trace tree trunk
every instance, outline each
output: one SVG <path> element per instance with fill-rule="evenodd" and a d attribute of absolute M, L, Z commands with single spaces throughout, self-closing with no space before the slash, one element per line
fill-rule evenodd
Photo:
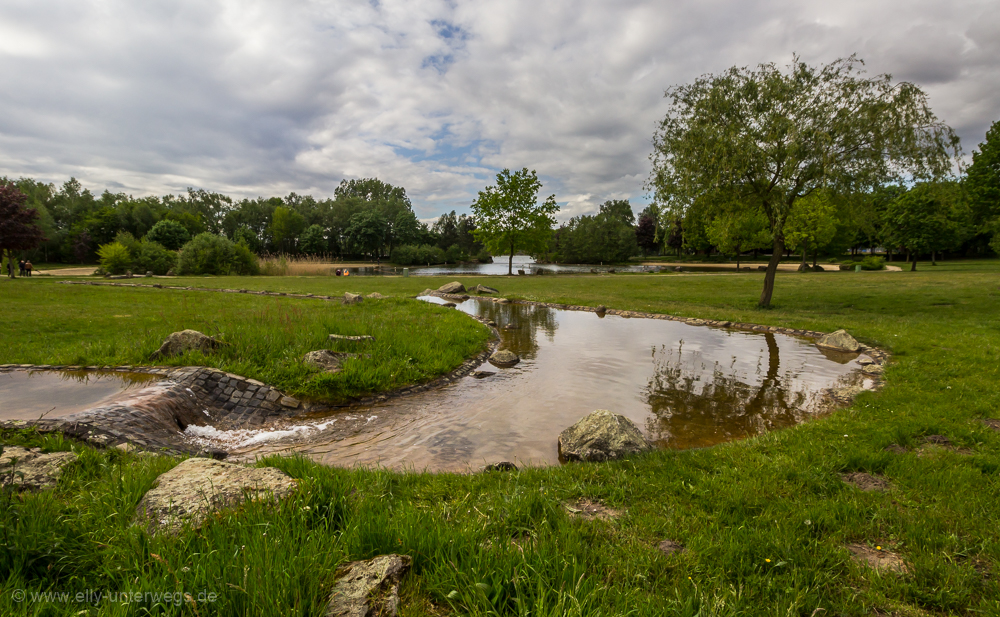
<path fill-rule="evenodd" d="M 814 250 L 813 259 L 813 269 L 815 270 L 817 263 L 818 253 L 818 249 Z"/>
<path fill-rule="evenodd" d="M 937 265 L 936 260 L 936 251 L 932 251 L 931 256 L 932 264 L 930 265 L 935 266 Z"/>
<path fill-rule="evenodd" d="M 804 269 L 804 266 L 806 266 L 807 260 L 807 255 L 806 250 L 807 249 L 803 248 L 802 258 L 801 260 L 800 269 Z"/>
<path fill-rule="evenodd" d="M 912 252 L 912 258 L 911 267 L 910 271 L 912 272 L 917 270 L 917 256 L 916 252 Z"/>
<path fill-rule="evenodd" d="M 508 271 L 508 275 L 512 275 L 512 262 L 514 254 L 514 246 L 512 242 L 511 246 L 509 258 Z"/>
<path fill-rule="evenodd" d="M 785 249 L 783 239 L 775 237 L 774 241 L 772 254 L 767 267 L 763 288 L 758 305 L 761 308 L 768 308 L 772 297 L 776 272 Z"/>

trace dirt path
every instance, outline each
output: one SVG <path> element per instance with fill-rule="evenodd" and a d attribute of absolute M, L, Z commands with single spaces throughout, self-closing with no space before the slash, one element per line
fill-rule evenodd
<path fill-rule="evenodd" d="M 644 262 L 639 265 L 648 266 L 702 268 L 717 268 L 721 270 L 736 270 L 737 263 L 709 263 L 687 262 Z M 777 269 L 781 271 L 797 271 L 799 263 L 781 263 Z M 839 264 L 817 264 L 826 271 L 839 271 Z M 756 271 L 758 266 L 764 265 L 759 263 L 747 263 L 745 262 L 740 264 L 740 269 L 749 268 Z M 886 264 L 885 271 L 901 271 L 901 267 Z"/>

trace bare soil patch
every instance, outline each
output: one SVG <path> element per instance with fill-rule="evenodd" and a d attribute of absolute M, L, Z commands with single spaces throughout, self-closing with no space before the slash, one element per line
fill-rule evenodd
<path fill-rule="evenodd" d="M 940 435 L 930 435 L 925 438 L 925 444 L 921 446 L 917 449 L 917 453 L 918 457 L 923 457 L 934 453 L 934 452 L 943 450 L 953 452 L 964 455 L 969 455 L 973 454 L 972 450 L 955 446 L 947 437 Z"/>
<path fill-rule="evenodd" d="M 854 473 L 843 474 L 841 477 L 844 482 L 852 485 L 865 492 L 885 492 L 890 486 L 889 481 L 884 478 L 863 472 L 852 472 Z"/>
<path fill-rule="evenodd" d="M 906 447 L 896 444 L 891 444 L 885 448 L 885 451 L 890 452 L 896 454 L 905 454 L 909 451 Z"/>
<path fill-rule="evenodd" d="M 874 547 L 862 544 L 854 543 L 846 546 L 852 557 L 855 562 L 869 567 L 879 572 L 890 571 L 897 573 L 904 573 L 908 572 L 908 568 L 902 558 L 897 554 L 880 547 L 877 545 Z"/>
<path fill-rule="evenodd" d="M 574 502 L 563 503 L 565 508 L 573 518 L 574 517 L 589 520 L 599 519 L 604 520 L 610 520 L 618 518 L 622 514 L 621 510 L 611 508 L 599 502 L 593 501 L 586 498 L 582 498 Z"/>
<path fill-rule="evenodd" d="M 985 419 L 981 420 L 982 423 L 992 430 L 1000 432 L 1000 419 L 988 418 L 990 419 Z"/>
<path fill-rule="evenodd" d="M 681 544 L 675 541 L 668 539 L 659 542 L 657 548 L 662 552 L 667 555 L 677 554 L 686 552 L 686 548 Z"/>

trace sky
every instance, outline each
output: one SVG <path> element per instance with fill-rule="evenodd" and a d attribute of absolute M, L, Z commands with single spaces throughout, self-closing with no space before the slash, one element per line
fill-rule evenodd
<path fill-rule="evenodd" d="M 543 183 L 541 198 L 553 193 L 562 209 L 558 219 L 594 212 L 607 199 L 630 199 L 637 212 L 649 201 L 645 189 L 654 130 L 667 111 L 666 88 L 730 68 L 770 62 L 786 66 L 795 54 L 814 66 L 857 53 L 869 72 L 916 83 L 928 93 L 933 111 L 959 133 L 967 156 L 1000 117 L 1000 4 L 993 0 L 844 0 L 829 3 L 776 0 L 629 1 L 545 0 L 268 1 L 264 0 L 4 0 L 0 5 L 0 174 L 61 184 L 72 175 L 97 194 L 105 189 L 137 195 L 181 193 L 191 186 L 240 198 L 297 194 L 328 198 L 342 179 L 374 177 L 405 188 L 420 219 L 455 210 L 462 214 L 502 168 L 536 170 Z"/>

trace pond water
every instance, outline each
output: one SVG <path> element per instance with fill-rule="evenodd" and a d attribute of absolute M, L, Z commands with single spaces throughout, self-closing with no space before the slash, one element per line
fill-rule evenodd
<path fill-rule="evenodd" d="M 826 355 L 810 340 L 781 335 L 710 328 L 671 321 L 622 317 L 520 304 L 501 304 L 474 298 L 460 304 L 457 309 L 494 320 L 500 328 L 503 347 L 516 352 L 523 360 L 512 368 L 481 367 L 493 374 L 483 378 L 465 377 L 446 387 L 370 406 L 355 407 L 268 431 L 218 431 L 208 426 L 189 436 L 207 445 L 222 445 L 238 456 L 249 458 L 274 452 L 300 452 L 328 465 L 376 464 L 394 468 L 463 471 L 500 461 L 536 464 L 558 464 L 557 437 L 561 431 L 595 409 L 608 409 L 631 418 L 657 447 L 678 449 L 703 447 L 794 425 L 828 409 L 822 390 L 861 379 L 855 355 Z M 437 297 L 423 300 L 442 303 Z"/>
<path fill-rule="evenodd" d="M 36 420 L 40 418 L 51 419 L 83 411 L 115 399 L 123 393 L 144 387 L 157 380 L 155 376 L 137 373 L 72 371 L 16 371 L 0 373 L 0 420 Z"/>

